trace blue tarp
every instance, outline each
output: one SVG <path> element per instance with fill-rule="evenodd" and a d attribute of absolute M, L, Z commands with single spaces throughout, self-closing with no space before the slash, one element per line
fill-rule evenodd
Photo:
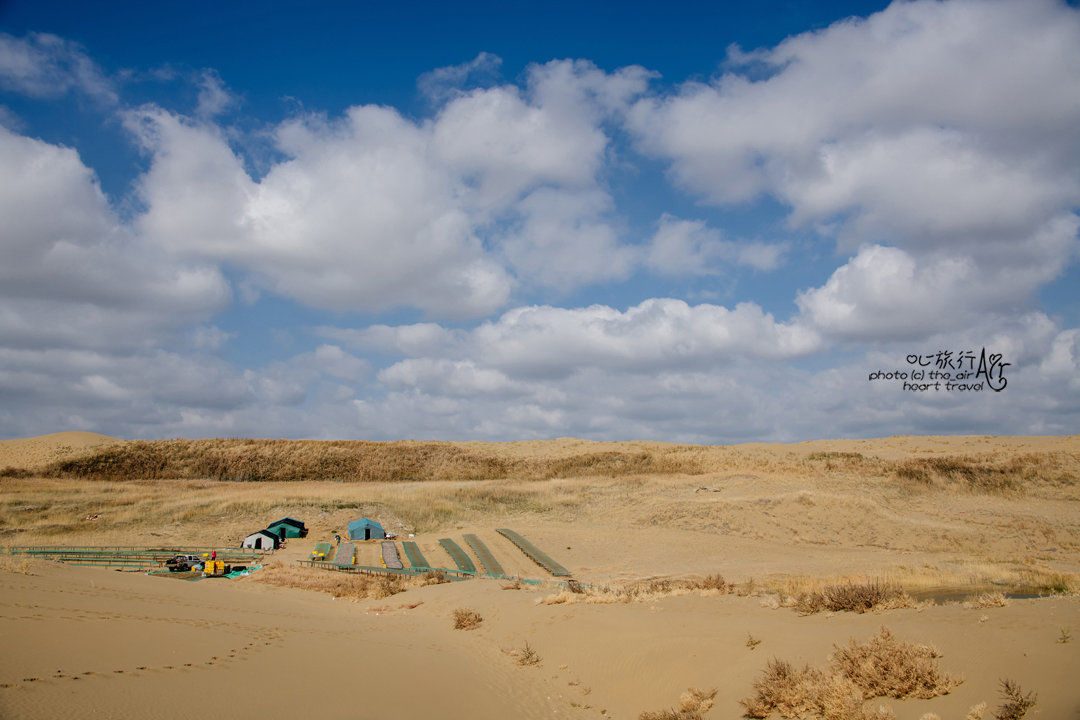
<path fill-rule="evenodd" d="M 350 539 L 357 540 L 380 539 L 385 537 L 385 533 L 382 527 L 378 522 L 365 518 L 348 523 L 348 534 Z"/>

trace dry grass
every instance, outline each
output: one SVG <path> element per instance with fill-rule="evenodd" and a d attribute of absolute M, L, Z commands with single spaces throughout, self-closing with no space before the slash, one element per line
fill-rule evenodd
<path fill-rule="evenodd" d="M 45 477 L 76 477 L 100 480 L 149 479 L 211 479 L 231 481 L 294 481 L 331 480 L 355 482 L 407 482 L 431 480 L 540 479 L 595 476 L 618 477 L 648 474 L 698 473 L 702 468 L 677 447 L 637 452 L 587 452 L 565 457 L 513 458 L 470 449 L 460 444 L 441 442 L 388 442 L 243 439 L 172 440 L 138 441 L 98 448 L 80 456 L 51 463 L 39 471 Z"/>
<path fill-rule="evenodd" d="M 398 575 L 381 575 L 377 576 L 329 571 L 274 561 L 264 565 L 259 572 L 251 574 L 247 580 L 277 586 L 327 593 L 336 598 L 356 600 L 373 598 L 378 599 L 388 597 L 404 591 L 408 585 L 407 577 Z"/>
<path fill-rule="evenodd" d="M 823 611 L 839 612 L 843 611 L 862 613 L 876 609 L 891 609 L 914 606 L 914 602 L 900 587 L 881 581 L 872 581 L 861 583 L 851 582 L 829 585 L 817 590 L 803 594 L 796 599 L 795 607 L 803 614 L 811 614 Z"/>
<path fill-rule="evenodd" d="M 983 593 L 972 599 L 963 603 L 963 607 L 971 609 L 997 607 L 1002 607 L 1006 606 L 1010 603 L 1003 593 L 999 592 L 993 592 L 989 593 Z"/>
<path fill-rule="evenodd" d="M 853 681 L 863 692 L 865 698 L 887 696 L 896 698 L 911 697 L 926 699 L 947 693 L 960 682 L 939 671 L 937 660 L 941 656 L 935 649 L 929 646 L 898 641 L 885 627 L 879 633 L 866 643 L 860 644 L 852 639 L 846 647 L 836 647 L 832 657 L 832 668 Z"/>
<path fill-rule="evenodd" d="M 24 556 L 0 554 L 0 572 L 28 575 L 28 576 L 35 575 L 34 569 L 40 561 Z"/>
<path fill-rule="evenodd" d="M 450 581 L 446 573 L 442 570 L 437 569 L 433 570 L 428 570 L 420 576 L 420 584 L 423 586 L 427 586 L 448 583 Z"/>
<path fill-rule="evenodd" d="M 717 690 L 714 688 L 708 691 L 701 690 L 691 687 L 681 696 L 679 704 L 674 708 L 657 712 L 642 712 L 639 716 L 639 720 L 702 720 L 703 714 L 713 706 Z"/>
<path fill-rule="evenodd" d="M 1002 704 L 995 713 L 996 720 L 1021 720 L 1027 713 L 1036 703 L 1036 694 L 1029 692 L 1025 694 L 1018 683 L 1006 679 L 1001 682 L 1001 692 L 1003 699 Z"/>
<path fill-rule="evenodd" d="M 471 630 L 479 627 L 484 618 L 476 611 L 466 608 L 458 608 L 453 611 L 453 628 L 463 630 Z"/>
<path fill-rule="evenodd" d="M 678 578 L 658 578 L 630 582 L 618 585 L 585 586 L 572 581 L 567 583 L 567 589 L 540 599 L 538 603 L 547 605 L 580 603 L 595 604 L 607 604 L 641 602 L 651 602 L 667 597 L 694 594 L 705 596 L 713 596 L 733 592 L 734 586 L 726 582 L 720 574 L 711 574 L 704 577 Z"/>
<path fill-rule="evenodd" d="M 1031 485 L 1044 484 L 1064 486 L 1075 485 L 1080 474 L 1076 456 L 1066 453 L 1030 453 L 1003 458 L 967 456 L 950 456 L 912 459 L 894 463 L 892 473 L 904 482 L 923 487 L 960 488 L 971 492 L 1009 494 L 1022 492 Z"/>
<path fill-rule="evenodd" d="M 513 654 L 517 659 L 517 663 L 521 666 L 534 666 L 540 664 L 541 658 L 537 652 L 533 649 L 527 641 L 526 641 L 522 647 L 514 651 Z"/>
<path fill-rule="evenodd" d="M 845 647 L 836 646 L 828 669 L 820 670 L 807 666 L 800 670 L 785 661 L 774 659 L 768 663 L 762 675 L 754 684 L 755 695 L 740 701 L 749 717 L 764 718 L 776 710 L 781 716 L 791 718 L 811 715 L 826 720 L 857 720 L 892 717 L 891 711 L 886 708 L 864 709 L 864 700 L 882 696 L 927 698 L 947 693 L 960 682 L 940 672 L 937 663 L 938 654 L 931 647 L 899 641 L 883 627 L 878 635 L 861 644 L 853 640 Z"/>

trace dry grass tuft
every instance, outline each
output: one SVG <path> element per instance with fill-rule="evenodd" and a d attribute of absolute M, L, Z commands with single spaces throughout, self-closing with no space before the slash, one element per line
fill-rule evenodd
<path fill-rule="evenodd" d="M 428 570 L 420 576 L 420 584 L 423 586 L 427 586 L 447 583 L 450 582 L 446 574 L 443 570 L 435 569 L 437 570 Z"/>
<path fill-rule="evenodd" d="M 677 579 L 663 578 L 638 581 L 612 586 L 584 586 L 574 581 L 567 582 L 567 588 L 558 593 L 550 595 L 537 602 L 543 604 L 571 604 L 583 602 L 590 604 L 608 604 L 638 602 L 650 602 L 666 597 L 695 593 L 706 596 L 728 593 L 734 591 L 734 586 L 728 583 L 718 573 L 701 578 L 683 578 Z"/>
<path fill-rule="evenodd" d="M 751 634 L 748 634 L 747 639 L 745 644 L 747 648 L 752 650 L 756 648 L 762 641 Z"/>
<path fill-rule="evenodd" d="M 832 657 L 833 669 L 851 680 L 863 691 L 864 698 L 887 696 L 896 698 L 911 697 L 926 699 L 947 693 L 960 682 L 939 671 L 937 660 L 941 655 L 934 648 L 925 645 L 899 642 L 887 628 L 882 628 L 878 634 L 865 644 L 860 644 L 852 640 L 844 648 L 836 647 Z"/>
<path fill-rule="evenodd" d="M 512 653 L 516 656 L 519 666 L 532 666 L 537 665 L 541 662 L 541 658 L 526 640 L 522 648 L 517 650 Z"/>
<path fill-rule="evenodd" d="M 0 554 L 0 572 L 6 572 L 31 576 L 35 574 L 33 571 L 38 561 L 29 557 L 12 555 Z"/>
<path fill-rule="evenodd" d="M 868 710 L 863 707 L 864 700 L 882 696 L 927 698 L 947 693 L 960 682 L 941 674 L 937 667 L 937 652 L 926 646 L 900 642 L 886 628 L 864 645 L 852 640 L 846 647 L 835 647 L 830 668 L 824 671 L 807 666 L 800 670 L 785 661 L 774 658 L 768 662 L 762 675 L 754 684 L 755 695 L 740 701 L 749 717 L 764 718 L 775 710 L 789 718 L 812 715 L 825 720 L 861 720 L 892 718 L 891 709 L 880 707 Z"/>
<path fill-rule="evenodd" d="M 1025 694 L 1018 683 L 1006 679 L 1001 682 L 1003 702 L 996 712 L 994 717 L 998 720 L 1019 720 L 1025 716 L 1028 710 L 1032 708 L 1036 703 L 1037 696 L 1031 692 Z"/>
<path fill-rule="evenodd" d="M 914 606 L 914 601 L 898 586 L 880 581 L 872 581 L 863 583 L 848 582 L 826 586 L 804 594 L 796 599 L 795 607 L 803 614 L 811 614 L 826 610 L 835 612 L 844 611 L 863 613 L 873 609 L 893 609 Z"/>
<path fill-rule="evenodd" d="M 698 689 L 690 687 L 681 697 L 679 704 L 674 708 L 657 712 L 642 712 L 639 716 L 639 720 L 702 720 L 703 714 L 713 706 L 717 690 L 714 688 L 708 691 Z"/>
<path fill-rule="evenodd" d="M 479 627 L 483 620 L 482 616 L 476 611 L 466 608 L 459 608 L 454 610 L 453 615 L 453 625 L 454 629 L 471 630 Z"/>
<path fill-rule="evenodd" d="M 405 576 L 383 575 L 376 577 L 364 574 L 336 572 L 273 561 L 264 565 L 260 571 L 249 576 L 250 581 L 258 582 L 275 586 L 327 593 L 333 597 L 355 600 L 388 597 L 406 590 L 407 582 Z"/>
<path fill-rule="evenodd" d="M 1060 628 L 1060 634 L 1056 642 L 1060 644 L 1066 644 L 1070 642 L 1071 638 L 1071 634 L 1068 628 Z"/>
<path fill-rule="evenodd" d="M 978 608 L 1001 607 L 1007 606 L 1010 603 L 1003 593 L 999 592 L 994 592 L 990 593 L 984 593 L 979 595 L 973 599 L 963 603 L 964 608 Z"/>
<path fill-rule="evenodd" d="M 970 708 L 964 720 L 983 720 L 988 705 L 984 702 L 982 702 Z"/>

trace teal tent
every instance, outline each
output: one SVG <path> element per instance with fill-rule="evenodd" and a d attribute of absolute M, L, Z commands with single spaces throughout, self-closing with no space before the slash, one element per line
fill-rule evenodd
<path fill-rule="evenodd" d="M 349 538 L 355 540 L 381 539 L 385 537 L 385 532 L 382 527 L 378 522 L 365 518 L 348 523 L 348 530 Z"/>

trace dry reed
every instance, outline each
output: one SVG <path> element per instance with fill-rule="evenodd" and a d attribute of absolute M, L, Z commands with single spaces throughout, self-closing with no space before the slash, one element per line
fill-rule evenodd
<path fill-rule="evenodd" d="M 867 720 L 893 717 L 891 710 L 882 707 L 867 709 L 863 707 L 865 700 L 883 696 L 928 698 L 947 693 L 960 682 L 942 674 L 937 665 L 938 654 L 931 647 L 899 641 L 883 627 L 879 634 L 866 643 L 851 641 L 845 647 L 835 646 L 829 667 L 824 671 L 807 666 L 798 670 L 788 662 L 774 658 L 768 662 L 761 676 L 753 685 L 755 694 L 740 701 L 749 717 L 765 718 L 775 710 L 785 717 L 815 716 L 824 720 Z"/>
<path fill-rule="evenodd" d="M 484 618 L 476 611 L 466 608 L 458 608 L 453 611 L 453 627 L 456 629 L 467 630 L 471 630 L 479 627 Z"/>
<path fill-rule="evenodd" d="M 679 704 L 674 708 L 657 712 L 642 712 L 639 716 L 639 720 L 702 720 L 703 714 L 713 706 L 717 690 L 713 689 L 706 691 L 691 687 L 681 696 Z"/>

